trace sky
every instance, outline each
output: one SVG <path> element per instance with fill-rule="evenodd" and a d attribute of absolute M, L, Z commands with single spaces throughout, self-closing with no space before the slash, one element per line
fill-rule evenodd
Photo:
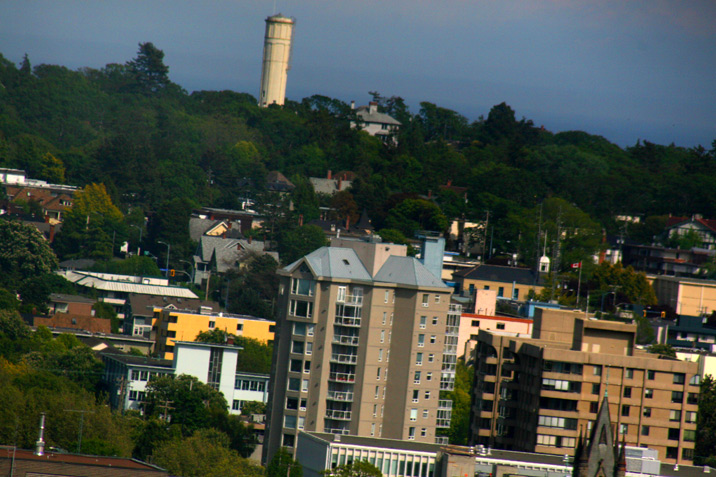
<path fill-rule="evenodd" d="M 32 64 L 60 64 L 72 69 L 84 67 L 100 68 L 109 63 L 124 63 L 136 57 L 139 43 L 149 41 L 164 52 L 171 80 L 189 90 L 230 90 L 258 95 L 265 18 L 277 12 L 296 19 L 291 70 L 288 74 L 287 98 L 298 101 L 315 93 L 365 105 L 370 99 L 369 91 L 403 97 L 413 113 L 418 113 L 422 100 L 455 110 L 471 121 L 487 116 L 492 106 L 505 101 L 517 114 L 553 132 L 579 130 L 602 136 L 624 148 L 640 140 L 686 147 L 704 146 L 708 150 L 716 137 L 716 0 L 701 0 L 207 0 L 1 0 L 0 5 L 0 54 L 18 64 L 26 52 Z"/>

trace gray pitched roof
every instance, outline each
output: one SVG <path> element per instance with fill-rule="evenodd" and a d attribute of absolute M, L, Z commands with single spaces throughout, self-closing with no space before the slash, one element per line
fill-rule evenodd
<path fill-rule="evenodd" d="M 342 180 L 311 177 L 309 179 L 316 193 L 328 194 L 332 195 L 340 191 L 346 190 L 351 187 L 353 181 L 347 180 Z"/>
<path fill-rule="evenodd" d="M 444 282 L 433 274 L 419 261 L 413 257 L 390 256 L 375 276 L 375 281 L 381 282 L 396 283 L 413 286 L 426 287 L 434 287 L 447 288 Z"/>
<path fill-rule="evenodd" d="M 465 279 L 490 281 L 508 283 L 516 282 L 517 284 L 532 285 L 536 282 L 539 286 L 543 283 L 542 276 L 535 277 L 535 272 L 530 269 L 502 266 L 482 264 L 475 267 L 467 271 L 456 272 L 455 277 L 459 276 Z"/>
<path fill-rule="evenodd" d="M 369 123 L 390 124 L 399 126 L 402 124 L 392 117 L 387 114 L 381 113 L 376 111 L 372 113 L 369 110 L 369 106 L 359 106 L 356 111 L 357 116 L 361 118 L 364 122 Z"/>
<path fill-rule="evenodd" d="M 218 273 L 223 273 L 236 266 L 236 262 L 241 260 L 246 253 L 253 252 L 261 254 L 267 253 L 278 259 L 276 252 L 264 252 L 264 242 L 260 241 L 250 241 L 245 239 L 223 238 L 219 236 L 201 236 L 197 257 L 199 261 L 207 263 L 211 261 L 212 255 L 215 255 L 216 265 Z"/>
<path fill-rule="evenodd" d="M 371 281 L 372 279 L 370 275 L 356 253 L 353 249 L 334 247 L 322 247 L 304 257 L 308 265 L 316 276 Z M 303 258 L 287 266 L 284 270 L 291 272 L 302 262 Z"/>

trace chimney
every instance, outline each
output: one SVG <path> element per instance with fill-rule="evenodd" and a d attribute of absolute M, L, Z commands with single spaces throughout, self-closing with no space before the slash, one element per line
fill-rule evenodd
<path fill-rule="evenodd" d="M 299 217 L 299 227 L 302 226 L 303 226 L 303 214 L 300 214 Z"/>
<path fill-rule="evenodd" d="M 351 100 L 350 105 L 351 110 L 354 110 L 355 108 L 355 101 L 353 100 Z"/>
<path fill-rule="evenodd" d="M 44 434 L 45 412 L 41 413 L 40 426 L 40 430 L 39 437 L 36 443 L 35 455 L 40 456 L 44 455 L 44 449 L 45 443 L 44 438 Z"/>
<path fill-rule="evenodd" d="M 52 243 L 53 243 L 55 235 L 55 226 L 54 224 L 50 224 L 49 231 L 49 242 Z"/>
<path fill-rule="evenodd" d="M 332 179 L 332 171 L 329 169 L 327 172 L 327 178 L 328 180 Z"/>
<path fill-rule="evenodd" d="M 371 101 L 369 104 L 369 114 L 373 114 L 377 112 L 378 103 L 374 101 Z"/>
<path fill-rule="evenodd" d="M 338 179 L 337 190 L 340 191 L 341 191 L 342 181 L 342 177 Z"/>

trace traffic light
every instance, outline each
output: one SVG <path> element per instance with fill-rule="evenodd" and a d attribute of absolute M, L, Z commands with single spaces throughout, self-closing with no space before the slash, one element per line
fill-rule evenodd
<path fill-rule="evenodd" d="M 175 273 L 175 269 L 170 269 L 170 277 L 175 277 L 176 271 Z"/>
<path fill-rule="evenodd" d="M 666 313 L 665 311 L 661 311 L 661 318 L 666 318 Z"/>

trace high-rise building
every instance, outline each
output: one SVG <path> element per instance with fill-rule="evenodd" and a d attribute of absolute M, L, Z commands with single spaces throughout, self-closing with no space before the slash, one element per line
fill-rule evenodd
<path fill-rule="evenodd" d="M 471 414 L 470 444 L 522 451 L 573 456 L 580 437 L 590 432 L 603 398 L 608 396 L 609 413 L 619 442 L 624 441 L 628 446 L 647 447 L 657 451 L 661 460 L 673 464 L 693 464 L 700 379 L 698 363 L 661 358 L 636 347 L 636 325 L 602 320 L 586 319 L 581 312 L 538 308 L 535 314 L 532 338 L 524 338 L 497 331 L 480 331 L 475 352 L 475 374 Z"/>
<path fill-rule="evenodd" d="M 272 104 L 283 105 L 285 98 L 287 75 L 290 65 L 293 31 L 295 20 L 278 14 L 266 18 L 266 26 L 264 42 L 261 84 L 259 96 L 259 106 L 266 107 Z"/>
<path fill-rule="evenodd" d="M 267 462 L 281 445 L 294 450 L 299 430 L 343 435 L 370 436 L 430 443 L 446 442 L 440 433 L 450 425 L 452 401 L 440 399 L 440 392 L 452 390 L 454 385 L 460 307 L 450 303 L 451 289 L 415 258 L 407 256 L 407 246 L 380 242 L 379 237 L 365 240 L 334 239 L 329 247 L 323 247 L 280 270 L 279 307 L 268 413 L 269 422 L 264 445 L 264 458 Z"/>

